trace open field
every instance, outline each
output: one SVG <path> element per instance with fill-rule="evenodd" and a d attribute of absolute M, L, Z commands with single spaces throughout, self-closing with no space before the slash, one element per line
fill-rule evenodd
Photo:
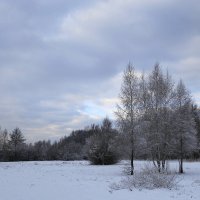
<path fill-rule="evenodd" d="M 145 200 L 150 199 L 154 200 L 159 199 L 165 200 L 172 199 L 188 200 L 189 199 L 200 199 L 200 162 L 188 162 L 184 164 L 186 173 L 180 176 L 181 181 L 178 184 L 178 188 L 171 190 L 163 189 L 147 190 L 145 189 L 141 190 L 135 189 L 131 191 L 127 189 L 116 190 L 112 190 L 110 186 L 114 183 L 118 183 L 126 176 L 122 173 L 125 163 L 123 162 L 115 165 L 107 166 L 95 166 L 91 165 L 86 161 L 71 161 L 67 162 L 57 161 L 52 161 L 46 162 L 24 162 L 0 163 L 0 200 L 7 200 L 67 200 L 125 200 L 133 199 L 138 200 Z M 144 163 L 144 161 L 135 161 L 136 169 L 137 171 Z M 179 164 L 173 161 L 170 165 L 172 169 L 177 169 Z"/>

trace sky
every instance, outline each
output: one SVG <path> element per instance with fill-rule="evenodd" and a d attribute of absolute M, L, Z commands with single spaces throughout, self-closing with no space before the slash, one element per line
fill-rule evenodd
<path fill-rule="evenodd" d="M 114 120 L 115 117 L 113 113 L 116 108 L 121 82 L 122 72 L 130 61 L 138 72 L 149 72 L 157 61 L 163 69 L 167 69 L 175 80 L 183 79 L 187 87 L 190 91 L 195 101 L 200 105 L 200 0 L 75 0 L 0 0 L 0 125 L 2 129 L 6 128 L 10 131 L 16 127 L 21 129 L 26 139 L 31 142 L 44 139 L 56 140 L 68 134 L 73 130 L 81 129 L 93 123 L 97 123 L 107 116 Z"/>

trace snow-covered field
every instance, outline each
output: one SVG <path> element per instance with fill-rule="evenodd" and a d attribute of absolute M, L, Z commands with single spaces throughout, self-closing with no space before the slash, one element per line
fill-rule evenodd
<path fill-rule="evenodd" d="M 186 173 L 179 178 L 183 179 L 179 183 L 177 189 L 169 190 L 168 189 L 142 190 L 135 189 L 131 191 L 127 189 L 116 190 L 112 190 L 110 186 L 114 183 L 119 183 L 124 176 L 122 172 L 124 167 L 124 163 L 122 163 L 110 166 L 93 166 L 85 161 L 76 161 L 70 162 L 54 161 L 48 162 L 24 162 L 4 163 L 0 163 L 0 200 L 81 200 L 127 200 L 131 199 L 140 200 L 155 200 L 160 199 L 164 200 L 171 199 L 189 200 L 190 199 L 200 199 L 200 162 L 194 162 L 192 163 L 188 162 L 184 164 Z M 143 165 L 144 161 L 135 161 L 136 169 L 137 171 Z M 171 163 L 172 168 L 178 168 L 177 162 Z"/>

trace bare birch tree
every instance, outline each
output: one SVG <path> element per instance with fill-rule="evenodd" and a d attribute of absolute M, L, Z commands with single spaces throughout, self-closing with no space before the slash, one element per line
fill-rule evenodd
<path fill-rule="evenodd" d="M 119 96 L 120 98 L 120 104 L 117 105 L 117 110 L 115 113 L 117 117 L 117 121 L 119 126 L 121 130 L 126 136 L 130 142 L 130 150 L 131 170 L 131 175 L 135 174 L 134 173 L 134 165 L 133 161 L 135 156 L 136 144 L 137 144 L 136 140 L 137 136 L 137 128 L 139 120 L 139 113 L 140 115 L 139 106 L 139 79 L 134 68 L 130 63 L 127 68 L 125 70 L 123 76 L 123 81 L 121 87 L 121 91 Z"/>
<path fill-rule="evenodd" d="M 174 94 L 173 93 L 173 89 L 174 85 L 168 73 L 164 74 L 158 64 L 156 64 L 153 70 L 145 84 L 145 86 L 143 82 L 143 91 L 142 93 L 145 110 L 145 114 L 144 117 L 148 125 L 146 130 L 147 130 L 146 138 L 148 147 L 154 164 L 158 169 L 159 172 L 166 167 L 165 163 L 169 152 L 170 146 L 171 135 L 172 133 L 170 128 L 171 112 L 171 105 L 173 98 Z"/>

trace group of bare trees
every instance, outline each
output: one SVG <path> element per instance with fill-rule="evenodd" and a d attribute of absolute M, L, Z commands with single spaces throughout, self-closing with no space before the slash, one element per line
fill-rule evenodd
<path fill-rule="evenodd" d="M 120 103 L 117 107 L 116 113 L 118 125 L 120 129 L 128 139 L 131 164 L 131 174 L 134 174 L 134 168 L 133 161 L 137 154 L 138 150 L 145 151 L 152 160 L 159 172 L 166 169 L 166 160 L 174 157 L 178 158 L 179 164 L 179 172 L 183 174 L 183 159 L 197 148 L 197 132 L 195 127 L 195 123 L 192 110 L 193 104 L 190 94 L 181 79 L 176 85 L 167 71 L 165 74 L 157 63 L 152 71 L 147 75 L 137 73 L 133 66 L 129 64 L 124 73 L 120 96 Z"/>

